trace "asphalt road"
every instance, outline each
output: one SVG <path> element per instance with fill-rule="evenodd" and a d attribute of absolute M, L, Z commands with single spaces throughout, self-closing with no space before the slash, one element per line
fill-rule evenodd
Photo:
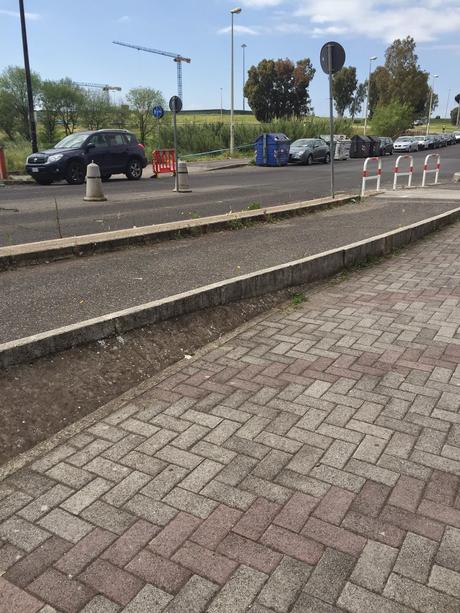
<path fill-rule="evenodd" d="M 352 204 L 302 217 L 296 217 L 275 223 L 258 224 L 242 230 L 211 233 L 199 237 L 161 243 L 151 246 L 134 248 L 77 259 L 65 260 L 0 273 L 0 343 L 45 331 L 196 288 L 208 284 L 280 264 L 344 245 L 394 229 L 455 208 L 460 205 L 460 188 L 452 183 L 449 187 L 403 192 L 404 198 L 389 196 L 368 199 L 362 203 Z"/>
<path fill-rule="evenodd" d="M 173 178 L 164 176 L 157 180 L 145 178 L 137 182 L 127 181 L 124 177 L 115 178 L 103 185 L 108 201 L 101 203 L 83 203 L 85 186 L 70 186 L 65 183 L 42 186 L 31 184 L 4 187 L 0 189 L 0 246 L 58 238 L 55 207 L 55 198 L 58 204 L 62 234 L 68 236 L 126 228 L 206 216 L 245 209 L 254 202 L 267 206 L 321 197 L 330 194 L 330 167 L 320 164 L 311 167 L 297 166 L 278 168 L 249 167 L 191 174 L 190 181 L 193 193 L 181 194 L 172 192 Z M 361 182 L 362 159 L 336 162 L 336 191 L 359 191 Z M 453 173 L 460 170 L 460 145 L 439 149 L 442 160 L 441 180 L 451 179 Z M 395 161 L 395 156 L 383 159 L 383 187 L 392 185 L 392 168 Z M 414 185 L 420 184 L 425 152 L 414 153 Z"/>

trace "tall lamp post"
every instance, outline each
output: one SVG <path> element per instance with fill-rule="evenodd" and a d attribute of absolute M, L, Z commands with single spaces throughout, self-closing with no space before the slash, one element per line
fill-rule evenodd
<path fill-rule="evenodd" d="M 234 152 L 234 15 L 241 13 L 242 9 L 239 7 L 233 9 L 230 11 L 231 15 L 231 99 L 230 122 L 230 156 L 232 156 Z"/>
<path fill-rule="evenodd" d="M 365 116 L 364 131 L 364 135 L 366 135 L 367 131 L 368 113 L 369 109 L 370 89 L 371 76 L 372 68 L 372 62 L 376 60 L 377 60 L 377 56 L 373 56 L 369 58 L 369 68 L 368 79 L 367 94 L 366 99 Z"/>
<path fill-rule="evenodd" d="M 24 63 L 26 83 L 28 103 L 28 110 L 29 128 L 32 151 L 34 153 L 38 151 L 37 140 L 36 127 L 34 111 L 34 106 L 29 59 L 26 25 L 24 6 L 23 0 L 19 0 L 20 17 L 22 38 L 23 47 Z"/>
<path fill-rule="evenodd" d="M 247 47 L 247 44 L 244 43 L 240 46 L 242 47 L 243 55 L 243 111 L 245 111 L 245 101 L 244 88 L 246 75 L 245 62 L 245 51 Z"/>
<path fill-rule="evenodd" d="M 426 131 L 426 135 L 430 134 L 429 133 L 431 116 L 432 112 L 433 97 L 434 87 L 434 80 L 440 76 L 435 74 L 432 79 L 432 84 L 430 90 L 430 96 L 429 109 L 427 122 Z"/>

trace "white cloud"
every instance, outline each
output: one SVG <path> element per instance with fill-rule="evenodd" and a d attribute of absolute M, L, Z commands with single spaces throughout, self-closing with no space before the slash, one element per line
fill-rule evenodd
<path fill-rule="evenodd" d="M 119 18 L 117 20 L 118 23 L 128 23 L 132 21 L 131 17 L 124 15 L 126 16 L 122 16 Z"/>
<path fill-rule="evenodd" d="M 20 18 L 20 13 L 16 11 L 7 10 L 3 9 L 0 9 L 0 14 L 16 18 Z M 40 19 L 41 17 L 39 14 L 35 13 L 30 13 L 26 12 L 25 15 L 26 19 L 31 21 L 35 21 Z"/>
<path fill-rule="evenodd" d="M 460 28 L 460 0 L 418 0 L 416 6 L 405 0 L 297 0 L 298 4 L 295 16 L 299 18 L 305 17 L 313 26 L 313 34 L 318 36 L 324 34 L 356 34 L 388 42 L 410 35 L 418 42 L 428 42 L 450 33 L 457 33 Z"/>
<path fill-rule="evenodd" d="M 284 0 L 240 0 L 240 5 L 250 8 L 265 8 L 278 6 L 284 2 Z"/>
<path fill-rule="evenodd" d="M 254 26 L 248 27 L 246 26 L 234 25 L 234 34 L 242 34 L 254 36 L 258 36 L 263 32 L 263 28 L 259 26 Z M 229 27 L 222 28 L 218 30 L 218 34 L 228 34 L 231 30 L 231 26 L 227 26 Z"/>

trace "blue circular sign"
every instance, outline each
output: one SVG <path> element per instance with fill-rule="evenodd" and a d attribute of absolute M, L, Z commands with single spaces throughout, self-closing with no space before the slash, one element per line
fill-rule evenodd
<path fill-rule="evenodd" d="M 164 116 L 164 109 L 160 106 L 155 106 L 152 110 L 152 114 L 155 118 L 160 119 Z"/>

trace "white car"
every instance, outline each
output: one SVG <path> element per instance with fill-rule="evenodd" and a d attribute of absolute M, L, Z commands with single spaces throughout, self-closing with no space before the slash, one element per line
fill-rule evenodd
<path fill-rule="evenodd" d="M 414 137 L 410 136 L 403 136 L 396 139 L 393 144 L 393 149 L 394 153 L 402 153 L 406 152 L 410 153 L 418 150 L 418 141 Z"/>

